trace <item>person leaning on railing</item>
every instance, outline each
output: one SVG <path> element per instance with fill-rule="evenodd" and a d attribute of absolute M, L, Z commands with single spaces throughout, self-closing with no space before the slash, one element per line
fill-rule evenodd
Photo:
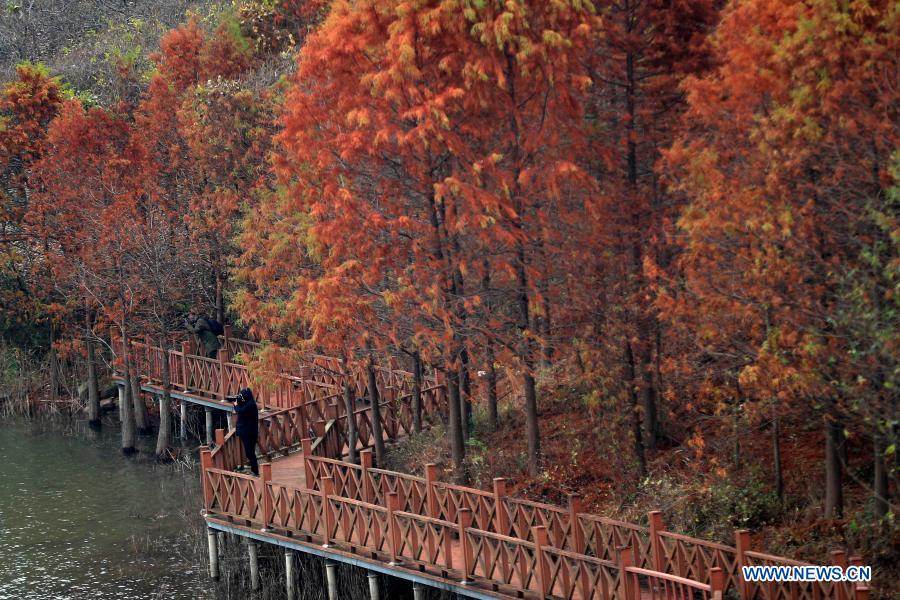
<path fill-rule="evenodd" d="M 256 448 L 258 437 L 258 409 L 252 391 L 248 388 L 243 388 L 235 397 L 229 397 L 230 401 L 234 403 L 237 416 L 237 422 L 235 430 L 235 434 L 240 438 L 252 472 L 255 476 L 259 476 L 259 469 L 256 454 Z"/>
<path fill-rule="evenodd" d="M 218 322 L 212 319 L 205 317 L 200 317 L 192 311 L 185 320 L 185 325 L 188 330 L 198 336 L 202 345 L 206 357 L 212 359 L 216 359 L 221 345 L 218 335 L 215 330 Z"/>

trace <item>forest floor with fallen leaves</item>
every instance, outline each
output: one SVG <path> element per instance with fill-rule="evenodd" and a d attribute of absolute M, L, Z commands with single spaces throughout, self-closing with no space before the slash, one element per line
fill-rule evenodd
<path fill-rule="evenodd" d="M 661 510 L 668 530 L 734 546 L 734 530 L 750 529 L 753 549 L 827 565 L 831 549 L 847 549 L 850 555 L 861 554 L 876 570 L 875 597 L 900 598 L 900 532 L 895 523 L 884 530 L 873 524 L 871 501 L 872 464 L 869 441 L 858 436 L 848 438 L 843 519 L 824 519 L 824 440 L 821 423 L 781 420 L 780 433 L 784 490 L 783 504 L 775 495 L 771 421 L 756 425 L 741 425 L 736 453 L 733 419 L 727 415 L 690 415 L 699 427 L 687 429 L 671 414 L 663 417 L 663 442 L 647 452 L 648 474 L 641 478 L 624 422 L 609 411 L 585 401 L 583 390 L 563 387 L 542 391 L 540 425 L 543 468 L 537 476 L 527 475 L 527 438 L 523 413 L 517 406 L 501 405 L 500 424 L 496 430 L 490 428 L 483 408 L 476 405 L 471 432 L 466 443 L 467 484 L 489 490 L 493 477 L 506 477 L 508 493 L 565 507 L 569 493 L 580 494 L 588 512 L 646 525 L 648 511 Z M 450 455 L 444 425 L 438 421 L 428 430 L 390 448 L 386 468 L 422 475 L 426 462 L 439 464 L 442 479 L 451 480 Z"/>

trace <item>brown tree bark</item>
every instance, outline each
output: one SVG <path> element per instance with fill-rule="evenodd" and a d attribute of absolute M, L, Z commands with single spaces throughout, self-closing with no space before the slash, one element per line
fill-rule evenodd
<path fill-rule="evenodd" d="M 125 355 L 123 358 L 125 367 L 123 387 L 124 396 L 121 405 L 121 449 L 124 454 L 131 454 L 135 453 L 134 441 L 135 439 L 135 426 L 133 406 L 131 397 L 132 393 L 130 383 L 131 379 L 130 359 L 126 344 Z"/>
<path fill-rule="evenodd" d="M 886 467 L 884 454 L 885 448 L 880 433 L 876 431 L 873 436 L 874 464 L 873 487 L 874 512 L 876 519 L 881 520 L 888 514 L 889 508 L 889 492 L 887 471 Z"/>
<path fill-rule="evenodd" d="M 355 400 L 349 376 L 345 375 L 344 380 L 343 395 L 347 417 L 348 458 L 350 462 L 355 464 L 358 462 L 357 451 L 357 441 L 358 437 L 355 413 Z M 345 359 L 345 365 L 350 363 Z"/>
<path fill-rule="evenodd" d="M 134 415 L 134 420 L 138 433 L 142 434 L 146 434 L 150 432 L 149 416 L 145 401 L 141 392 L 140 379 L 136 369 L 132 371 L 131 384 L 131 395 L 133 403 Z"/>
<path fill-rule="evenodd" d="M 418 351 L 413 353 L 413 374 L 412 403 L 413 431 L 419 434 L 422 430 L 422 397 L 421 393 L 422 389 L 423 367 L 421 357 Z"/>
<path fill-rule="evenodd" d="M 782 468 L 780 441 L 780 418 L 776 411 L 772 411 L 776 413 L 773 415 L 772 434 L 774 473 L 774 480 L 776 495 L 782 506 L 784 502 L 784 484 Z"/>
<path fill-rule="evenodd" d="M 96 359 L 96 355 L 94 345 L 92 338 L 92 315 L 90 309 L 87 309 L 85 313 L 85 324 L 86 328 L 85 335 L 87 379 L 88 399 L 87 407 L 89 424 L 93 427 L 99 427 L 101 423 L 100 414 L 100 400 L 99 387 L 97 378 Z"/>
<path fill-rule="evenodd" d="M 384 466 L 385 450 L 381 422 L 380 399 L 379 393 L 377 387 L 377 381 L 375 369 L 374 358 L 370 351 L 367 362 L 367 381 L 368 393 L 370 401 L 370 410 L 372 430 L 376 460 L 379 467 Z"/>
<path fill-rule="evenodd" d="M 639 467 L 639 474 L 642 479 L 647 475 L 647 467 L 645 451 L 643 443 L 638 393 L 636 387 L 634 354 L 630 342 L 626 342 L 626 375 L 629 386 L 628 394 L 629 396 L 629 409 L 631 413 L 631 421 L 633 438 L 633 451 Z"/>
<path fill-rule="evenodd" d="M 159 400 L 160 417 L 160 421 L 155 452 L 158 457 L 163 457 L 166 453 L 173 445 L 173 428 L 170 366 L 168 360 L 162 360 L 162 381 L 163 393 Z M 165 348 L 165 344 L 164 340 L 168 337 L 164 332 L 158 343 L 160 348 Z"/>
<path fill-rule="evenodd" d="M 843 429 L 841 425 L 832 415 L 827 415 L 825 422 L 825 436 L 826 440 L 825 457 L 826 493 L 824 515 L 826 519 L 841 518 L 843 514 L 843 471 L 841 457 L 841 447 L 843 435 Z"/>
<path fill-rule="evenodd" d="M 447 373 L 447 384 L 449 396 L 448 401 L 448 434 L 450 438 L 451 457 L 454 470 L 454 478 L 459 484 L 465 480 L 464 462 L 465 450 L 461 427 L 459 380 L 459 375 L 455 368 L 450 368 Z"/>
<path fill-rule="evenodd" d="M 496 430 L 499 426 L 498 402 L 497 385 L 497 373 L 494 358 L 493 342 L 487 340 L 485 351 L 487 367 L 487 393 L 488 417 L 490 428 Z"/>

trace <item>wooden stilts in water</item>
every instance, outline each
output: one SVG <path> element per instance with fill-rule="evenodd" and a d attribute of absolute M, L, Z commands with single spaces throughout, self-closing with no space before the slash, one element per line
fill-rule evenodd
<path fill-rule="evenodd" d="M 216 547 L 217 545 L 217 539 L 216 532 L 212 529 L 208 529 L 207 533 L 209 549 L 209 563 L 210 577 L 215 580 L 219 578 L 219 570 L 218 555 Z"/>
<path fill-rule="evenodd" d="M 220 531 L 217 532 L 218 544 L 218 552 L 219 556 L 224 556 L 225 552 L 225 544 L 226 536 L 225 532 Z"/>
<path fill-rule="evenodd" d="M 252 591 L 257 591 L 259 588 L 259 576 L 257 544 L 254 540 L 247 540 L 248 548 L 248 552 L 250 565 L 251 587 Z"/>
<path fill-rule="evenodd" d="M 294 574 L 295 554 L 289 549 L 285 549 L 285 560 L 286 586 L 287 600 L 295 600 L 295 581 Z"/>
<path fill-rule="evenodd" d="M 424 600 L 425 594 L 425 586 L 419 583 L 413 583 L 413 588 L 414 600 Z"/>
<path fill-rule="evenodd" d="M 337 588 L 337 562 L 327 558 L 325 562 L 326 570 L 326 576 L 328 595 L 328 600 L 339 600 Z"/>
<path fill-rule="evenodd" d="M 207 407 L 205 410 L 205 412 L 206 444 L 212 446 L 214 442 L 213 419 L 212 409 Z"/>
<path fill-rule="evenodd" d="M 180 404 L 180 439 L 185 440 L 187 437 L 187 402 L 181 399 Z"/>
<path fill-rule="evenodd" d="M 369 571 L 367 572 L 369 590 L 370 600 L 380 600 L 379 574 L 374 571 Z"/>

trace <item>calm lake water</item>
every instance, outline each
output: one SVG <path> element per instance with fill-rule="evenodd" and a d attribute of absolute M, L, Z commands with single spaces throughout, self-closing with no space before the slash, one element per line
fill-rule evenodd
<path fill-rule="evenodd" d="M 125 458 L 118 450 L 118 424 L 111 420 L 98 435 L 81 423 L 67 426 L 42 423 L 0 424 L 0 599 L 33 600 L 57 599 L 211 598 L 202 557 L 201 539 L 192 533 L 201 524 L 199 478 L 196 471 L 150 462 L 153 438 L 141 439 L 142 451 L 137 458 Z"/>

